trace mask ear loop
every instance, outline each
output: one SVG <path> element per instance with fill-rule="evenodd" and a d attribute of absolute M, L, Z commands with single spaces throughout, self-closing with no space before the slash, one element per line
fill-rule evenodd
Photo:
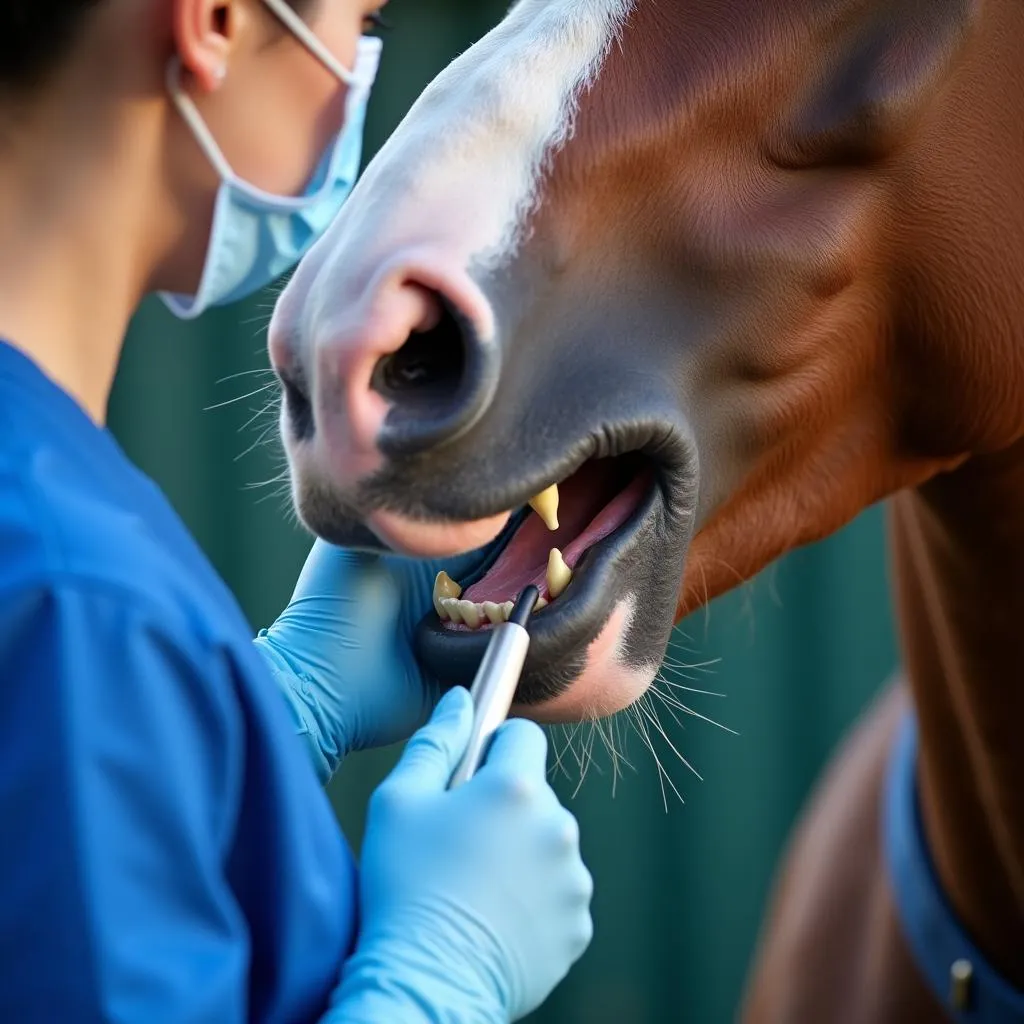
<path fill-rule="evenodd" d="M 182 67 L 180 57 L 175 54 L 168 63 L 166 73 L 166 82 L 168 91 L 179 112 L 192 131 L 198 143 L 220 177 L 222 181 L 236 181 L 237 176 L 213 136 L 192 99 L 185 91 L 182 85 Z"/>
<path fill-rule="evenodd" d="M 304 21 L 285 0 L 262 0 L 270 10 L 291 32 L 306 49 L 343 83 L 351 86 L 356 80 L 356 74 L 344 66 L 316 35 Z"/>

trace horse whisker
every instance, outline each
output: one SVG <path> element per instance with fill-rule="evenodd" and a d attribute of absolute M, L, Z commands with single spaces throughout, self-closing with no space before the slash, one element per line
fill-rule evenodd
<path fill-rule="evenodd" d="M 263 430 L 252 444 L 241 453 L 235 457 L 234 462 L 237 462 L 244 458 L 267 441 L 268 435 L 275 433 L 276 424 L 272 424 L 263 429 Z"/>
<path fill-rule="evenodd" d="M 665 812 L 668 812 L 667 793 L 665 787 L 666 781 L 682 804 L 685 801 L 662 763 L 658 755 L 644 719 L 645 714 L 650 715 L 645 706 L 645 699 L 641 698 L 633 707 L 634 712 L 633 721 L 638 733 L 653 756 L 658 772 L 658 776 Z"/>
<path fill-rule="evenodd" d="M 653 691 L 666 705 L 670 705 L 687 715 L 701 720 L 715 727 L 732 735 L 739 736 L 738 732 L 702 714 L 683 704 L 674 697 L 661 691 L 656 689 L 652 686 Z"/>
<path fill-rule="evenodd" d="M 563 731 L 565 738 L 565 745 L 561 751 L 556 753 L 556 763 L 552 766 L 554 770 L 560 770 L 565 774 L 567 779 L 572 779 L 565 764 L 565 755 L 571 753 L 579 768 L 582 763 L 575 750 L 574 740 L 583 723 L 576 723 L 570 727 L 564 726 L 559 726 Z"/>
<path fill-rule="evenodd" d="M 273 375 L 274 371 L 268 367 L 257 367 L 236 372 L 220 378 L 215 383 L 220 385 L 239 378 L 251 375 Z"/>
<path fill-rule="evenodd" d="M 660 675 L 659 680 L 674 690 L 678 690 L 686 693 L 723 698 L 727 697 L 726 693 L 718 691 L 711 691 L 694 687 L 686 686 L 676 681 Z"/>
<path fill-rule="evenodd" d="M 272 477 L 262 481 L 251 482 L 244 485 L 244 489 L 249 490 L 257 490 L 283 482 L 287 479 L 288 473 L 287 467 L 283 470 Z"/>
<path fill-rule="evenodd" d="M 593 744 L 596 731 L 593 721 L 590 721 L 591 728 L 588 739 L 584 743 L 583 747 L 584 761 L 579 781 L 572 795 L 573 800 L 577 796 L 582 787 L 589 769 L 593 762 Z"/>
<path fill-rule="evenodd" d="M 690 763 L 681 753 L 672 742 L 665 731 L 657 714 L 656 708 L 649 706 L 645 703 L 641 702 L 640 708 L 642 713 L 646 715 L 648 719 L 654 726 L 673 752 L 685 767 L 689 769 L 698 780 L 703 781 L 703 778 Z"/>
<path fill-rule="evenodd" d="M 206 407 L 201 411 L 208 412 L 217 410 L 258 395 L 276 387 L 276 382 L 271 382 L 246 394 L 235 397 Z"/>
<path fill-rule="evenodd" d="M 657 686 L 658 680 L 655 680 L 651 685 L 649 692 L 653 698 L 662 702 L 676 724 L 681 729 L 685 730 L 685 726 L 676 714 L 675 709 L 686 711 L 685 707 L 677 700 L 664 692 Z"/>

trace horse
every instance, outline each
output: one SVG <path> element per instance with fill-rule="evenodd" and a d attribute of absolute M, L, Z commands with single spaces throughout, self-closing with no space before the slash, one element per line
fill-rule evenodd
<path fill-rule="evenodd" d="M 417 641 L 423 663 L 452 683 L 469 682 L 491 629 L 529 582 L 543 592 L 515 712 L 549 723 L 611 715 L 644 694 L 660 664 L 674 623 L 791 550 L 835 532 L 868 506 L 887 500 L 903 672 L 856 725 L 820 782 L 785 855 L 740 1013 L 746 1022 L 914 1022 L 1023 1019 L 1024 963 L 1024 654 L 1024 60 L 1024 3 L 1007 0 L 519 0 L 500 23 L 429 85 L 367 169 L 338 220 L 299 268 L 276 303 L 267 344 L 284 396 L 281 421 L 296 509 L 308 528 L 331 542 L 437 559 L 477 549 L 489 552 L 479 571 L 461 580 L 442 572 Z"/>

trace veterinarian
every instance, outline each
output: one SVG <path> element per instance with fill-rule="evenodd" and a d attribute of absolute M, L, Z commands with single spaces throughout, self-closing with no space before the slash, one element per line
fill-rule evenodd
<path fill-rule="evenodd" d="M 471 710 L 466 690 L 452 690 L 431 713 L 438 687 L 422 676 L 410 651 L 411 629 L 431 604 L 432 566 L 314 546 L 288 609 L 256 642 L 233 599 L 159 490 L 131 465 L 103 424 L 126 326 L 143 294 L 157 291 L 182 318 L 250 295 L 296 264 L 336 214 L 358 173 L 366 98 L 376 69 L 379 40 L 361 36 L 378 19 L 376 0 L 107 0 L 4 0 L 0 13 L 0 808 L 0 1020 L 20 1022 L 358 1022 L 503 1021 L 523 1016 L 543 1000 L 589 943 L 591 880 L 580 858 L 577 825 L 546 784 L 544 734 L 526 721 L 505 724 L 478 776 L 452 793 L 445 786 L 468 738 Z M 407 738 L 420 726 L 371 802 L 359 874 L 321 787 L 348 752 Z"/>

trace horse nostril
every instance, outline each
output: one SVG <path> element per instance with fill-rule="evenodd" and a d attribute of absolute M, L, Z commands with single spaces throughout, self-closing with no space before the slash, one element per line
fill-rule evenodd
<path fill-rule="evenodd" d="M 378 442 L 381 450 L 390 455 L 420 452 L 458 438 L 474 425 L 489 405 L 497 382 L 499 357 L 497 346 L 479 337 L 471 322 L 449 303 L 439 297 L 441 312 L 436 324 L 427 330 L 413 332 L 400 349 L 378 361 L 372 374 L 371 387 L 389 403 L 390 409 Z"/>
<path fill-rule="evenodd" d="M 282 386 L 284 403 L 292 435 L 297 442 L 312 439 L 315 431 L 315 422 L 312 405 L 300 380 L 278 371 Z"/>
<path fill-rule="evenodd" d="M 458 325 L 453 314 L 445 307 L 437 325 L 428 331 L 413 333 L 401 349 L 379 361 L 374 370 L 372 385 L 382 396 L 393 402 L 402 403 L 421 400 L 429 396 L 438 397 L 454 393 L 463 374 L 465 355 Z"/>

